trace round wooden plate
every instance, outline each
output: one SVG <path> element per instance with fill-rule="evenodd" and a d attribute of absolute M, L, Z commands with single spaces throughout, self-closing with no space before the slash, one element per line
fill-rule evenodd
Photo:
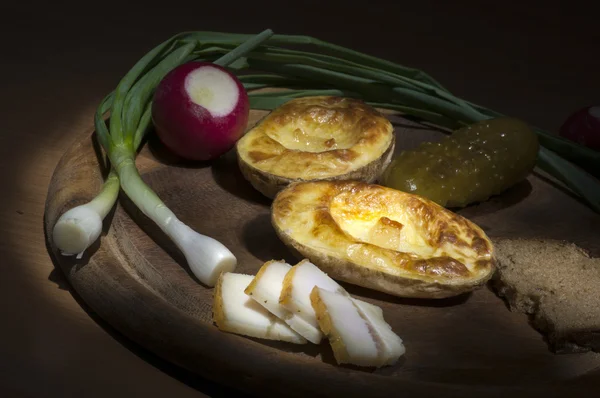
<path fill-rule="evenodd" d="M 122 194 L 118 204 L 105 221 L 105 235 L 80 259 L 60 256 L 50 240 L 50 250 L 75 290 L 90 308 L 122 334 L 169 361 L 210 379 L 261 396 L 321 397 L 448 396 L 464 397 L 497 396 L 559 396 L 564 393 L 591 392 L 600 387 L 600 355 L 593 353 L 557 355 L 551 353 L 542 336 L 530 326 L 525 315 L 510 312 L 504 302 L 487 287 L 468 295 L 442 300 L 401 299 L 345 284 L 351 294 L 382 307 L 386 319 L 405 342 L 407 353 L 396 365 L 375 371 L 336 365 L 328 344 L 299 346 L 247 338 L 219 331 L 211 321 L 212 290 L 201 285 L 189 271 L 183 257 L 161 231 Z M 270 222 L 270 201 L 259 194 L 240 175 L 233 152 L 210 164 L 189 164 L 178 162 L 151 139 L 136 160 L 143 178 L 182 220 L 198 231 L 218 239 L 233 251 L 239 262 L 236 272 L 254 274 L 266 260 L 282 258 L 293 264 L 296 260 L 276 236 Z M 600 217 L 544 176 L 535 173 L 504 194 L 482 204 L 462 209 L 460 213 L 480 225 L 490 236 L 537 237 L 565 239 L 576 243 L 597 255 L 600 251 Z M 63 212 L 94 197 L 99 192 L 104 171 L 94 134 L 67 150 L 55 171 L 48 192 L 45 219 L 46 236 L 50 237 L 53 224 Z M 433 129 L 390 114 L 397 131 L 397 151 L 417 145 L 420 141 L 438 139 L 443 134 Z M 266 113 L 251 111 L 251 125 Z"/>

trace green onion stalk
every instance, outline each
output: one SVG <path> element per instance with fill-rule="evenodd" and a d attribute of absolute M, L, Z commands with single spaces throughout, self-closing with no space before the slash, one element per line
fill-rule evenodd
<path fill-rule="evenodd" d="M 102 221 L 116 202 L 120 187 L 140 210 L 158 225 L 165 234 L 171 238 L 184 255 L 191 270 L 200 282 L 213 287 L 220 273 L 234 270 L 237 260 L 230 250 L 217 240 L 198 233 L 184 223 L 167 207 L 150 187 L 142 180 L 135 164 L 136 153 L 151 122 L 152 95 L 157 85 L 169 71 L 188 60 L 190 55 L 201 43 L 198 39 L 184 33 L 170 39 L 155 48 L 139 60 L 122 79 L 114 91 L 103 100 L 95 115 L 95 126 L 98 139 L 108 156 L 112 167 L 99 195 L 91 201 L 68 211 L 59 218 L 53 230 L 53 239 L 62 254 L 82 256 L 83 252 L 97 240 L 102 230 Z M 227 66 L 267 39 L 273 34 L 269 29 L 256 36 L 249 38 L 236 48 L 214 61 L 218 65 Z M 104 121 L 103 115 L 110 109 L 109 125 Z"/>
<path fill-rule="evenodd" d="M 198 278 L 209 285 L 213 283 L 221 263 L 228 264 L 222 269 L 228 269 L 235 265 L 235 257 L 211 238 L 192 234 L 142 181 L 135 166 L 134 155 L 151 123 L 151 96 L 157 85 L 167 72 L 180 64 L 191 61 L 208 61 L 227 67 L 238 76 L 249 93 L 251 108 L 271 110 L 294 98 L 319 95 L 338 95 L 358 98 L 373 106 L 396 111 L 451 130 L 479 121 L 504 115 L 455 96 L 433 78 L 424 72 L 307 36 L 274 35 L 268 30 L 256 36 L 251 35 L 213 32 L 189 32 L 178 34 L 150 51 L 123 78 L 114 92 L 101 103 L 96 113 L 95 124 L 99 140 L 106 151 L 113 167 L 99 196 L 87 204 L 65 213 L 55 228 L 55 241 L 64 254 L 82 253 L 100 235 L 101 221 L 116 200 L 119 185 L 140 209 L 160 226 L 180 247 Z M 600 176 L 600 153 L 534 127 L 541 144 L 538 159 L 539 167 L 565 184 L 582 198 L 595 211 L 600 212 L 600 183 L 595 177 Z M 211 249 L 192 254 L 195 238 L 211 243 Z M 108 128 L 101 117 L 109 109 L 111 117 Z M 263 88 L 282 88 L 275 92 L 264 92 Z M 297 50 L 298 45 L 311 50 Z"/>

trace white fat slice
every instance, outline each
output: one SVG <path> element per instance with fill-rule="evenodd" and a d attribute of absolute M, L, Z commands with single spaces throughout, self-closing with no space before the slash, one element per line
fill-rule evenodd
<path fill-rule="evenodd" d="M 379 362 L 379 353 L 376 341 L 373 336 L 368 324 L 361 316 L 357 308 L 349 297 L 315 287 L 311 296 L 312 302 L 318 316 L 320 327 L 328 338 L 336 360 L 337 364 L 352 364 L 362 366 L 376 366 Z"/>
<path fill-rule="evenodd" d="M 324 336 L 319 327 L 314 326 L 313 324 L 308 322 L 303 318 L 295 314 L 290 313 L 289 317 L 284 320 L 292 329 L 312 343 L 319 344 Z"/>
<path fill-rule="evenodd" d="M 392 337 L 394 334 L 388 324 L 384 321 L 381 309 L 368 303 L 354 299 L 346 295 L 334 293 L 315 286 L 311 294 L 311 302 L 316 312 L 320 327 L 328 338 L 336 360 L 338 364 L 350 364 L 368 367 L 379 367 L 395 363 L 404 352 L 401 340 Z"/>
<path fill-rule="evenodd" d="M 221 274 L 216 284 L 213 305 L 213 319 L 218 328 L 223 331 L 251 337 L 302 344 L 306 343 L 305 339 L 293 330 L 284 322 L 248 296 L 244 292 L 254 277 L 250 275 L 227 272 Z"/>
<path fill-rule="evenodd" d="M 363 318 L 371 324 L 381 345 L 381 355 L 382 365 L 393 365 L 405 352 L 405 348 L 403 344 L 403 340 L 395 333 L 393 331 L 390 325 L 384 319 L 382 309 L 379 307 L 361 300 L 353 299 L 354 303 L 357 307 Z"/>
<path fill-rule="evenodd" d="M 279 302 L 279 297 L 281 293 L 284 278 L 287 273 L 292 267 L 283 261 L 269 261 L 263 265 L 245 290 L 245 293 L 279 318 L 284 319 L 289 316 L 289 311 L 284 308 Z"/>
<path fill-rule="evenodd" d="M 279 303 L 295 317 L 300 318 L 291 320 L 295 330 L 300 324 L 306 332 L 311 332 L 310 337 L 305 335 L 310 341 L 316 344 L 320 343 L 323 337 L 316 314 L 312 306 L 310 296 L 312 291 L 315 286 L 328 291 L 339 293 L 343 295 L 348 295 L 344 289 L 336 282 L 312 263 L 307 260 L 303 260 L 288 271 L 283 281 L 283 285 L 279 299 Z"/>
<path fill-rule="evenodd" d="M 319 343 L 322 338 L 322 334 L 319 328 L 306 321 L 302 318 L 286 309 L 279 303 L 279 299 L 282 289 L 285 276 L 292 268 L 292 266 L 282 261 L 269 261 L 263 265 L 245 291 L 245 293 L 262 306 L 289 325 L 292 329 L 309 341 L 315 343 Z"/>

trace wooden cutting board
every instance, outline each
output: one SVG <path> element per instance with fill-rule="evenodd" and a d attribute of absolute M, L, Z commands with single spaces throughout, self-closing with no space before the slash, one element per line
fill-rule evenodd
<path fill-rule="evenodd" d="M 382 307 L 386 319 L 405 342 L 407 353 L 396 365 L 374 371 L 336 365 L 328 344 L 299 346 L 248 338 L 219 331 L 211 322 L 212 290 L 201 285 L 190 272 L 182 255 L 170 240 L 121 193 L 118 204 L 105 221 L 105 234 L 80 260 L 59 255 L 49 238 L 55 221 L 68 209 L 92 199 L 99 191 L 105 169 L 94 135 L 91 131 L 87 138 L 68 149 L 55 170 L 48 192 L 45 217 L 45 227 L 49 250 L 75 290 L 89 307 L 122 334 L 169 361 L 205 377 L 260 396 L 323 397 L 454 396 L 458 397 L 505 396 L 549 397 L 587 392 L 594 395 L 600 385 L 600 354 L 591 353 L 564 355 L 552 354 L 540 334 L 531 327 L 525 315 L 510 312 L 502 301 L 487 286 L 471 294 L 444 300 L 401 299 L 350 285 L 344 285 L 351 294 Z M 236 272 L 254 274 L 264 262 L 273 259 L 284 259 L 293 264 L 297 261 L 276 236 L 270 222 L 270 201 L 254 190 L 240 174 L 233 151 L 211 164 L 185 163 L 169 155 L 152 136 L 136 160 L 142 177 L 183 221 L 199 232 L 216 238 L 232 250 L 239 262 Z M 458 211 L 478 224 L 492 237 L 537 237 L 569 240 L 598 255 L 600 251 L 600 217 L 542 174 L 533 173 L 527 180 L 485 203 Z M 397 151 L 417 145 L 421 141 L 439 139 L 443 134 L 429 127 L 390 114 L 397 133 Z M 254 125 L 266 112 L 252 110 L 250 123 Z"/>

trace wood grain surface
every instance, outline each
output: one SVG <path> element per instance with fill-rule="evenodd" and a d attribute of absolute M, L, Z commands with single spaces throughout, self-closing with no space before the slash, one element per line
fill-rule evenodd
<path fill-rule="evenodd" d="M 123 195 L 118 205 L 107 221 L 105 235 L 81 260 L 60 256 L 50 242 L 50 248 L 74 289 L 97 314 L 124 335 L 164 358 L 219 383 L 226 383 L 249 393 L 272 396 L 389 396 L 390 391 L 404 391 L 411 396 L 504 396 L 508 394 L 523 396 L 551 396 L 568 391 L 584 391 L 593 387 L 579 377 L 599 374 L 600 354 L 555 355 L 550 353 L 541 335 L 529 326 L 526 316 L 509 312 L 504 303 L 486 287 L 470 294 L 442 300 L 402 299 L 345 284 L 350 293 L 383 308 L 386 319 L 405 341 L 407 353 L 397 365 L 374 371 L 336 366 L 328 344 L 301 346 L 251 339 L 221 332 L 211 323 L 212 289 L 204 287 L 194 278 L 174 244 Z M 233 151 L 211 164 L 182 162 L 170 155 L 155 138 L 150 140 L 137 160 L 142 177 L 183 221 L 199 232 L 216 238 L 232 250 L 239 262 L 236 272 L 255 274 L 265 261 L 282 258 L 293 264 L 296 259 L 278 239 L 270 222 L 270 201 L 259 194 L 241 175 Z M 600 253 L 600 217 L 537 172 L 503 194 L 484 203 L 458 211 L 482 226 L 491 237 L 535 237 L 565 239 L 576 243 L 596 254 Z M 90 136 L 69 149 L 60 161 L 50 184 L 46 209 L 46 234 L 50 233 L 56 219 L 67 209 L 91 199 L 100 188 L 103 166 L 94 136 Z M 444 136 L 441 132 L 396 116 L 389 115 L 396 128 L 396 153 L 426 140 L 436 140 Z M 250 126 L 266 113 L 262 111 L 251 111 Z"/>
<path fill-rule="evenodd" d="M 280 33 L 307 34 L 428 72 L 457 95 L 555 132 L 574 109 L 598 102 L 600 58 L 594 57 L 600 33 L 589 1 L 552 2 L 533 0 L 526 2 L 435 1 L 371 0 L 368 4 L 343 0 L 288 2 L 266 0 L 218 2 L 180 1 L 176 3 L 152 2 L 105 2 L 101 10 L 86 2 L 70 0 L 53 3 L 38 1 L 8 1 L 2 4 L 0 35 L 4 56 L 0 66 L 2 81 L 0 132 L 0 216 L 0 270 L 0 312 L 4 324 L 0 330 L 0 396 L 13 397 L 207 397 L 239 396 L 226 383 L 218 385 L 157 357 L 117 332 L 89 308 L 68 283 L 62 271 L 55 267 L 45 245 L 43 218 L 48 186 L 58 162 L 72 143 L 87 139 L 95 107 L 139 57 L 162 40 L 183 30 L 202 30 L 253 33 L 269 27 Z M 586 376 L 591 384 L 597 377 L 593 372 Z"/>

